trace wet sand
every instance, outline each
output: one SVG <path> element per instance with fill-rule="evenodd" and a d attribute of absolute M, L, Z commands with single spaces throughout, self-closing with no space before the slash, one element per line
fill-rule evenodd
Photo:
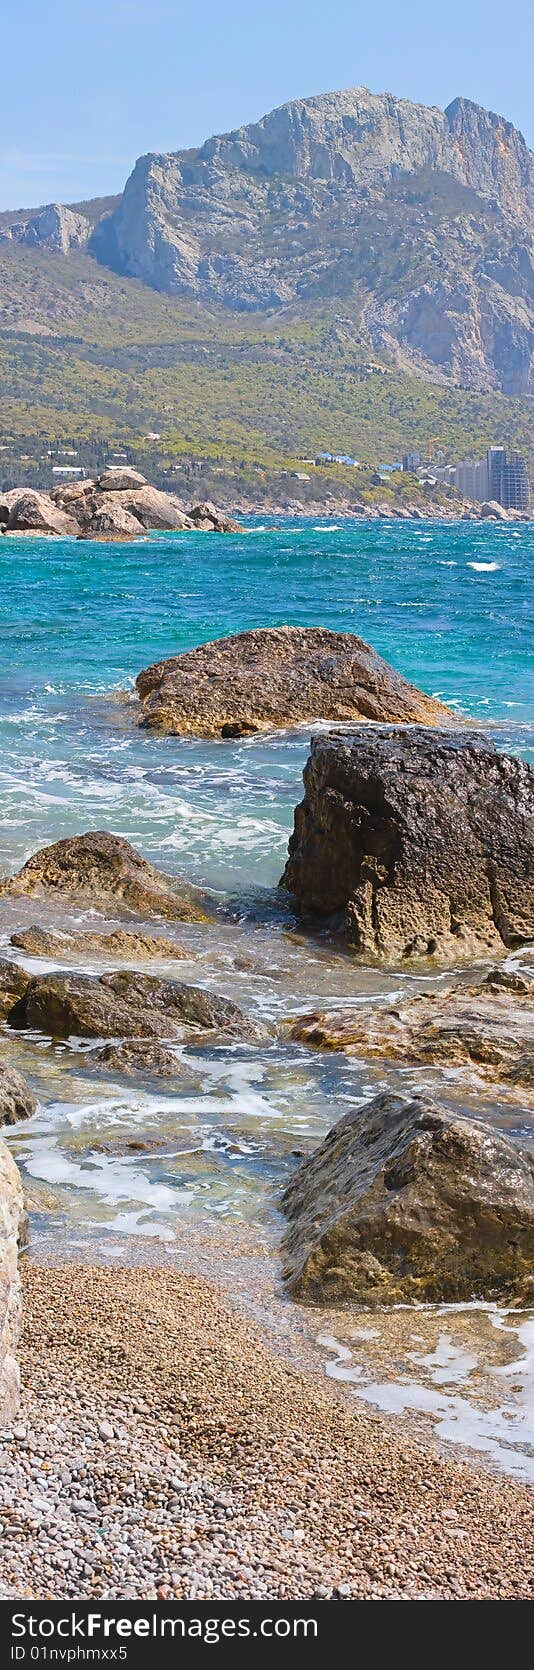
<path fill-rule="evenodd" d="M 28 1264 L 24 1268 L 23 1401 L 13 1432 L 0 1439 L 0 1595 L 7 1597 L 233 1598 L 529 1598 L 534 1590 L 533 1496 L 525 1486 L 432 1453 L 400 1429 L 280 1360 L 257 1328 L 232 1311 L 215 1285 L 188 1274 L 138 1266 L 116 1269 Z"/>

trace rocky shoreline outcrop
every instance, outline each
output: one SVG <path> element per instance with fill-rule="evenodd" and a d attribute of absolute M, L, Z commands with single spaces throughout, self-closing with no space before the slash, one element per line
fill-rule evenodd
<path fill-rule="evenodd" d="M 368 1306 L 420 1302 L 457 1302 L 476 1298 L 528 1302 L 534 1295 L 534 1161 L 487 1125 L 454 1116 L 427 1097 L 412 1099 L 384 1092 L 340 1119 L 317 1150 L 299 1166 L 281 1201 L 289 1224 L 284 1239 L 284 1276 L 291 1294 L 302 1300 L 336 1304 L 349 1302 Z"/>
<path fill-rule="evenodd" d="M 218 509 L 210 502 L 201 502 L 186 509 L 176 496 L 151 486 L 141 472 L 126 467 L 105 471 L 96 479 L 63 483 L 46 492 L 28 488 L 14 488 L 0 495 L 0 531 L 4 534 L 27 534 L 101 540 L 129 540 L 140 537 L 148 531 L 190 531 L 239 533 L 242 525 Z"/>
<path fill-rule="evenodd" d="M 454 963 L 468 958 L 492 956 L 534 938 L 534 770 L 516 758 L 499 753 L 482 733 L 400 726 L 375 726 L 314 737 L 304 775 L 305 797 L 298 807 L 282 882 L 308 916 L 336 927 L 355 952 L 393 962 L 423 956 Z"/>
<path fill-rule="evenodd" d="M 34 853 L 16 875 L 0 880 L 0 896 L 18 897 L 29 896 L 45 900 L 65 902 L 70 899 L 102 912 L 112 909 L 114 913 L 189 921 L 204 921 L 212 911 L 208 899 L 200 890 L 158 871 L 139 855 L 127 840 L 104 831 L 91 831 L 81 835 L 65 838 Z"/>
<path fill-rule="evenodd" d="M 496 968 L 474 985 L 457 985 L 400 999 L 396 1003 L 359 1005 L 305 1014 L 288 1023 L 289 1037 L 313 1048 L 338 1051 L 364 1060 L 377 1059 L 411 1065 L 428 1065 L 467 1069 L 483 1082 L 499 1084 L 500 1090 L 516 1090 L 524 1105 L 531 1101 L 534 1090 L 534 978 L 520 972 Z"/>
<path fill-rule="evenodd" d="M 445 725 L 452 720 L 452 713 L 438 701 L 415 688 L 358 636 L 315 628 L 282 626 L 250 631 L 210 642 L 146 668 L 135 681 L 142 706 L 142 723 L 176 735 L 232 738 L 316 720 L 347 721 L 363 719 Z"/>

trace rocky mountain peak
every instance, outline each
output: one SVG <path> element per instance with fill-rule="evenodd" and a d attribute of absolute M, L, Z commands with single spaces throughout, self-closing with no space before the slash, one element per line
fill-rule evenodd
<path fill-rule="evenodd" d="M 534 344 L 534 281 L 531 249 L 534 224 L 534 157 L 510 121 L 460 96 L 444 111 L 359 87 L 294 100 L 233 131 L 208 138 L 201 147 L 166 154 L 149 153 L 138 160 L 116 205 L 92 226 L 78 204 L 71 209 L 56 205 L 2 221 L 4 238 L 65 254 L 84 245 L 103 265 L 163 292 L 238 311 L 305 309 L 336 300 L 350 317 L 356 340 L 402 370 L 479 389 L 522 395 L 531 391 Z"/>
<path fill-rule="evenodd" d="M 51 250 L 65 254 L 71 249 L 82 248 L 87 244 L 91 229 L 90 224 L 87 218 L 60 204 L 52 203 L 32 212 L 25 218 L 15 218 L 11 224 L 3 227 L 2 237 L 27 246 Z"/>

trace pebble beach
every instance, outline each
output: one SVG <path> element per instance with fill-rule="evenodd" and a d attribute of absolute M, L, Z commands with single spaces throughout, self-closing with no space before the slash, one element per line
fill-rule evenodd
<path fill-rule="evenodd" d="M 336 1392 L 282 1362 L 254 1327 L 232 1311 L 216 1286 L 189 1275 L 149 1268 L 26 1265 L 24 1272 L 23 1399 L 14 1428 L 0 1439 L 0 1595 L 4 1598 L 236 1599 L 527 1599 L 534 1593 L 532 1494 L 520 1484 L 477 1471 L 465 1462 L 444 1460 L 364 1409 L 349 1407 Z"/>

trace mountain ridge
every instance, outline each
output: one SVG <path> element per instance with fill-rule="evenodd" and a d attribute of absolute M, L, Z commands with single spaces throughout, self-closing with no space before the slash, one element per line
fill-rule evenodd
<path fill-rule="evenodd" d="M 91 205 L 46 205 L 37 211 L 0 216 L 0 240 L 64 254 L 83 249 L 104 268 L 165 294 L 234 313 L 307 315 L 311 308 L 338 301 L 359 341 L 402 371 L 475 389 L 524 396 L 531 392 L 534 346 L 534 156 L 513 123 L 464 97 L 455 97 L 445 111 L 361 87 L 289 101 L 254 122 L 208 139 L 199 147 L 173 152 L 148 152 L 138 159 L 118 200 L 109 200 L 99 215 Z"/>

